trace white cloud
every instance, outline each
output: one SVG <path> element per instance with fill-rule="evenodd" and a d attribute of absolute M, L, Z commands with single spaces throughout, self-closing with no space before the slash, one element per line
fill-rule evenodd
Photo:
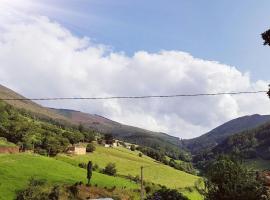
<path fill-rule="evenodd" d="M 133 56 L 128 56 L 123 53 L 113 52 L 106 46 L 92 43 L 90 39 L 77 37 L 61 26 L 45 17 L 23 16 L 23 20 L 18 20 L 10 17 L 0 17 L 0 58 L 1 62 L 0 73 L 1 83 L 18 91 L 28 97 L 74 97 L 144 95 L 150 95 L 186 93 L 198 93 L 236 91 L 267 90 L 267 82 L 262 80 L 255 82 L 251 81 L 248 73 L 243 73 L 233 67 L 215 62 L 194 58 L 188 53 L 176 51 L 163 51 L 156 53 L 150 53 L 143 51 L 136 52 Z M 195 137 L 228 120 L 242 115 L 258 113 L 263 114 L 269 113 L 270 107 L 270 102 L 265 94 L 234 96 L 229 95 L 208 97 L 164 99 L 81 101 L 43 102 L 47 106 L 71 108 L 91 113 L 96 113 L 121 122 L 157 131 L 163 131 L 184 138 Z"/>

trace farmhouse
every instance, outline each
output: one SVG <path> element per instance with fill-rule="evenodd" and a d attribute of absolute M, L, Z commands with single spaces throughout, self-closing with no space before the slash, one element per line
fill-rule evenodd
<path fill-rule="evenodd" d="M 80 146 L 70 146 L 72 147 L 68 147 L 67 152 L 69 154 L 82 155 L 86 154 L 86 147 Z"/>

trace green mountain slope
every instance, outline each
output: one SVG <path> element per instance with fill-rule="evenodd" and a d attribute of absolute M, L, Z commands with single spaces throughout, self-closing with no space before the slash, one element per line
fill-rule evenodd
<path fill-rule="evenodd" d="M 231 136 L 215 147 L 213 150 L 214 153 L 228 153 L 235 152 L 248 159 L 254 158 L 258 158 L 268 160 L 270 160 L 270 123 L 266 123 L 253 129 L 247 130 Z"/>
<path fill-rule="evenodd" d="M 87 127 L 98 131 L 104 133 L 109 133 L 113 135 L 117 138 L 129 142 L 153 148 L 160 148 L 164 150 L 168 153 L 175 154 L 173 153 L 179 154 L 181 141 L 176 137 L 171 136 L 164 133 L 154 132 L 139 128 L 122 124 L 98 115 L 94 115 L 72 110 L 64 109 L 52 109 L 55 111 L 64 116 L 68 118 L 75 123 L 80 123 Z"/>
<path fill-rule="evenodd" d="M 270 115 L 260 115 L 256 114 L 254 115 L 241 117 L 236 119 L 234 119 L 226 123 L 199 137 L 187 140 L 183 140 L 183 146 L 187 148 L 193 153 L 198 153 L 204 150 L 210 149 L 221 143 L 227 138 L 232 135 L 233 135 L 242 131 L 249 130 L 259 126 L 265 123 L 270 121 Z"/>

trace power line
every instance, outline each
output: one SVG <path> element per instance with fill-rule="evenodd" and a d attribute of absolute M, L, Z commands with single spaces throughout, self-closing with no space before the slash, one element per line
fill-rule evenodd
<path fill-rule="evenodd" d="M 24 100 L 43 101 L 48 101 L 67 100 L 100 100 L 119 99 L 140 99 L 159 98 L 168 98 L 187 97 L 191 97 L 208 96 L 212 96 L 229 95 L 233 95 L 252 94 L 266 93 L 269 91 L 246 91 L 244 92 L 229 92 L 211 93 L 207 93 L 187 94 L 182 94 L 162 95 L 155 95 L 135 96 L 119 96 L 91 97 L 62 97 L 42 98 L 0 98 L 0 100 L 9 101 L 13 101 L 11 100 L 18 101 Z"/>

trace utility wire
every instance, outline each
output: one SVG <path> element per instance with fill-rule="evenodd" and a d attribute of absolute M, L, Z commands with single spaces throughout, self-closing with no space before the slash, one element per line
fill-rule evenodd
<path fill-rule="evenodd" d="M 187 94 L 182 94 L 162 95 L 156 95 L 136 96 L 119 96 L 91 97 L 62 97 L 42 98 L 0 98 L 0 100 L 10 101 L 14 100 L 15 101 L 27 100 L 42 101 L 48 101 L 67 100 L 99 100 L 118 99 L 139 99 L 158 98 L 170 98 L 185 97 L 189 97 L 208 96 L 212 96 L 229 95 L 233 95 L 252 94 L 266 93 L 269 91 L 248 91 L 244 92 L 229 92 L 211 93 L 207 93 Z"/>

